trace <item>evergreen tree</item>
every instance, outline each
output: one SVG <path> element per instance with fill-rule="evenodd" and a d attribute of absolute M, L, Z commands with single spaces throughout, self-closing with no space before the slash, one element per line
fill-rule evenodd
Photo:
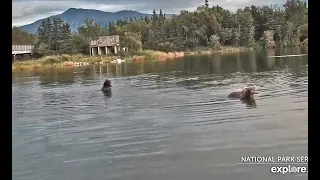
<path fill-rule="evenodd" d="M 98 24 L 91 19 L 86 20 L 76 33 L 72 35 L 69 24 L 63 23 L 60 19 L 56 18 L 47 19 L 43 21 L 37 30 L 36 36 L 35 49 L 43 54 L 64 53 L 70 52 L 70 46 L 78 52 L 87 52 L 89 42 L 103 35 L 119 35 L 121 40 L 131 47 L 131 51 L 139 51 L 140 48 L 168 51 L 188 50 L 204 46 L 212 48 L 216 48 L 220 46 L 243 46 L 256 47 L 256 42 L 261 41 L 263 46 L 269 47 L 278 46 L 293 46 L 300 45 L 302 41 L 306 45 L 308 41 L 308 9 L 306 1 L 298 0 L 287 0 L 283 7 L 271 6 L 249 6 L 239 10 L 235 13 L 218 6 L 209 7 L 208 0 L 206 0 L 204 5 L 200 6 L 197 10 L 192 12 L 182 11 L 177 15 L 175 15 L 170 18 L 165 18 L 165 13 L 160 9 L 158 15 L 155 8 L 150 18 L 147 15 L 139 18 L 124 18 L 117 21 L 110 22 L 105 28 Z"/>
<path fill-rule="evenodd" d="M 209 7 L 208 0 L 205 0 L 205 7 L 209 8 L 207 7 Z"/>

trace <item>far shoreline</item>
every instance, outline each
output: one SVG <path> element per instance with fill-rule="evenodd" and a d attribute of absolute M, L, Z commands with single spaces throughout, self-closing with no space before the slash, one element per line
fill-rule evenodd
<path fill-rule="evenodd" d="M 44 56 L 42 58 L 23 61 L 19 61 L 12 63 L 12 72 L 26 71 L 29 70 L 29 71 L 34 70 L 46 68 L 64 68 L 81 66 L 92 65 L 101 65 L 109 63 L 115 63 L 115 60 L 120 56 L 93 56 L 78 54 L 68 55 L 63 55 Z M 152 60 L 159 61 L 171 59 L 180 58 L 185 56 L 204 55 L 212 54 L 217 53 L 221 53 L 222 55 L 239 53 L 244 52 L 253 51 L 253 48 L 241 47 L 235 47 L 225 46 L 220 48 L 220 50 L 209 49 L 201 50 L 197 50 L 182 52 L 167 52 L 148 50 L 143 50 L 135 55 L 121 58 L 125 61 L 135 62 L 136 61 L 140 62 L 143 61 Z"/>

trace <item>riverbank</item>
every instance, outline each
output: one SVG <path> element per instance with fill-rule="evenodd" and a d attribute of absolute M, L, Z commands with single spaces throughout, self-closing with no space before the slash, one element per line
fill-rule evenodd
<path fill-rule="evenodd" d="M 12 64 L 12 70 L 13 72 L 17 71 L 39 69 L 39 68 L 62 67 L 66 67 L 83 66 L 93 64 L 97 64 L 116 63 L 117 56 L 87 56 L 79 54 L 74 55 L 49 56 L 47 56 L 39 59 L 26 61 L 19 61 Z M 140 62 L 146 60 L 157 60 L 162 61 L 160 60 L 172 59 L 192 55 L 210 54 L 215 53 L 227 54 L 243 52 L 253 50 L 249 48 L 239 47 L 223 47 L 219 50 L 205 49 L 201 49 L 192 51 L 184 52 L 165 52 L 148 50 L 144 50 L 140 52 L 135 55 L 121 58 L 125 61 L 138 61 Z"/>

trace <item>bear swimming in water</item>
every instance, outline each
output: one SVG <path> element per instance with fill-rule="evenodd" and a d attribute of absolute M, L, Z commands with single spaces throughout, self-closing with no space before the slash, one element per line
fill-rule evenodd
<path fill-rule="evenodd" d="M 253 97 L 251 98 L 241 100 L 242 103 L 246 104 L 247 108 L 248 107 L 256 108 L 257 107 L 255 99 Z"/>
<path fill-rule="evenodd" d="M 257 107 L 256 104 L 254 97 L 254 94 L 256 94 L 256 88 L 254 87 L 246 87 L 242 90 L 240 91 L 236 91 L 232 92 L 227 96 L 230 98 L 240 99 L 243 104 L 244 102 L 247 106 L 248 107 Z"/>
<path fill-rule="evenodd" d="M 103 92 L 106 94 L 110 94 L 111 93 L 111 89 L 112 85 L 111 84 L 111 80 L 106 79 L 101 90 Z"/>
<path fill-rule="evenodd" d="M 245 89 L 241 91 L 238 91 L 232 92 L 227 96 L 230 98 L 234 98 L 242 100 L 247 100 L 253 98 L 253 97 L 255 93 L 255 87 L 245 87 Z"/>

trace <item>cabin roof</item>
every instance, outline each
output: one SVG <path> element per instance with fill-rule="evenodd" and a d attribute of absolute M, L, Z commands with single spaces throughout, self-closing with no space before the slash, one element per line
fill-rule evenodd
<path fill-rule="evenodd" d="M 90 46 L 97 46 L 101 47 L 106 46 L 116 46 L 120 43 L 119 40 L 119 36 L 117 35 L 113 36 L 101 36 L 97 39 L 90 42 Z"/>

